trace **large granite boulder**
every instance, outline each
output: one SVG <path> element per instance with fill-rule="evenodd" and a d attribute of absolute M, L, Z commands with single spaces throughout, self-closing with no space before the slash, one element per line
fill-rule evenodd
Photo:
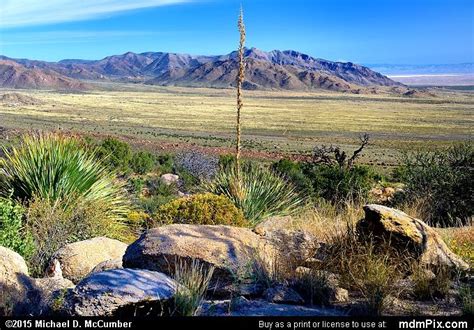
<path fill-rule="evenodd" d="M 117 240 L 104 237 L 97 237 L 91 239 L 68 244 L 60 249 L 53 255 L 50 266 L 53 267 L 53 263 L 59 261 L 60 267 L 62 271 L 62 276 L 76 283 L 78 282 L 87 275 L 99 264 L 105 261 L 113 259 L 121 259 L 123 256 L 127 247 L 126 244 Z"/>
<path fill-rule="evenodd" d="M 357 225 L 357 229 L 359 234 L 362 239 L 384 240 L 401 251 L 406 251 L 423 265 L 429 267 L 445 267 L 465 270 L 469 268 L 468 264 L 456 255 L 450 250 L 436 231 L 421 220 L 412 217 L 401 211 L 384 206 L 374 204 L 364 205 L 365 218 L 359 221 Z"/>
<path fill-rule="evenodd" d="M 253 264 L 257 262 L 263 265 L 270 265 L 276 252 L 273 246 L 248 229 L 227 226 L 195 225 L 176 224 L 150 229 L 135 242 L 128 247 L 123 259 L 123 267 L 128 268 L 136 268 L 154 270 L 170 274 L 174 273 L 176 262 L 195 260 L 205 265 L 214 267 L 213 280 L 218 281 L 223 286 L 239 278 L 245 278 L 251 270 Z"/>
<path fill-rule="evenodd" d="M 28 279 L 28 268 L 23 258 L 17 253 L 0 245 L 0 315 L 2 315 L 13 313 L 17 306 L 24 301 L 26 291 L 24 285 L 25 279 Z"/>
<path fill-rule="evenodd" d="M 162 273 L 147 270 L 129 269 L 116 269 L 92 274 L 80 282 L 67 296 L 65 302 L 65 310 L 68 315 L 77 316 L 147 316 L 169 315 L 170 311 L 169 305 L 176 292 L 177 285 L 175 281 Z"/>

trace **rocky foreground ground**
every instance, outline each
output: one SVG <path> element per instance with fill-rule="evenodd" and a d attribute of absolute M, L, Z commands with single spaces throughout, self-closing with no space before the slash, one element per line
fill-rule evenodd
<path fill-rule="evenodd" d="M 172 314 L 174 297 L 181 286 L 174 278 L 174 271 L 178 263 L 196 260 L 201 264 L 214 269 L 206 297 L 197 313 L 199 315 L 226 316 L 260 315 L 273 316 L 294 315 L 307 316 L 363 314 L 361 307 L 363 298 L 339 286 L 340 274 L 327 272 L 326 277 L 331 301 L 323 306 L 315 306 L 307 303 L 291 281 L 262 280 L 271 278 L 271 270 L 284 263 L 296 274 L 304 274 L 311 271 L 311 264 L 325 265 L 324 243 L 309 233 L 301 230 L 282 229 L 275 218 L 252 230 L 238 227 L 175 224 L 154 228 L 143 233 L 139 239 L 130 245 L 103 236 L 70 244 L 58 250 L 52 259 L 44 278 L 29 277 L 27 264 L 19 254 L 0 246 L 0 283 L 4 308 L 14 315 L 47 316 L 52 315 L 89 316 L 133 315 L 152 316 Z M 420 220 L 411 217 L 400 211 L 377 205 L 368 205 L 364 207 L 366 217 L 358 222 L 356 229 L 360 240 L 389 241 L 392 247 L 404 252 L 407 258 L 413 258 L 428 271 L 442 267 L 465 275 L 470 267 L 449 249 L 436 231 Z M 430 315 L 457 315 L 461 313 L 454 293 L 445 299 L 434 302 L 417 302 L 406 295 L 392 297 L 388 314 L 407 314 L 420 313 Z M 411 279 L 408 274 L 398 285 L 409 288 Z M 462 281 L 472 281 L 468 274 Z"/>

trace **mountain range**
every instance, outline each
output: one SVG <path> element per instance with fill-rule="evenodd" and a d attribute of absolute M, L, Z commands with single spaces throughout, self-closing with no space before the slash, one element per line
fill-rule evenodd
<path fill-rule="evenodd" d="M 0 55 L 0 86 L 14 88 L 88 89 L 93 81 L 112 81 L 141 83 L 153 85 L 227 88 L 234 86 L 238 68 L 237 51 L 226 55 L 204 56 L 159 52 L 151 52 L 139 53 L 128 52 L 121 55 L 113 55 L 100 60 L 90 60 L 70 59 L 52 62 L 23 59 L 14 59 Z M 245 49 L 246 67 L 246 77 L 244 88 L 257 90 L 261 89 L 284 90 L 308 90 L 321 89 L 353 93 L 376 92 L 377 88 L 398 92 L 406 91 L 404 85 L 366 67 L 352 63 L 335 62 L 316 58 L 291 50 L 266 52 L 255 48 Z"/>

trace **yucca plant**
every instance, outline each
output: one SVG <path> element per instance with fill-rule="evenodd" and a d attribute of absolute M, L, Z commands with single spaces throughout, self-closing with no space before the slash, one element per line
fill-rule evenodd
<path fill-rule="evenodd" d="M 305 199 L 300 196 L 293 185 L 272 171 L 263 167 L 253 164 L 247 164 L 242 167 L 240 180 L 237 180 L 237 175 L 235 167 L 231 167 L 221 170 L 213 181 L 205 186 L 205 189 L 215 194 L 223 195 L 229 198 L 238 208 L 242 210 L 246 219 L 254 226 L 269 217 L 274 216 L 278 216 L 291 215 L 297 212 L 305 203 Z"/>
<path fill-rule="evenodd" d="M 11 149 L 3 148 L 5 158 L 0 160 L 0 177 L 3 176 L 3 183 L 0 189 L 0 195 L 8 196 L 12 193 L 12 197 L 26 203 L 34 198 L 39 198 L 52 201 L 62 200 L 64 209 L 71 208 L 81 202 L 88 203 L 98 202 L 106 206 L 104 216 L 116 220 L 121 220 L 128 212 L 128 204 L 122 184 L 118 183 L 115 178 L 115 174 L 96 159 L 95 150 L 86 150 L 76 138 L 53 133 L 38 133 L 23 136 L 20 145 Z"/>

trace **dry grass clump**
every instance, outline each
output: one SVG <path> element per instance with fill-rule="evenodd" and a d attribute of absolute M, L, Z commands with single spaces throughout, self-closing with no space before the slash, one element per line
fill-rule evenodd
<path fill-rule="evenodd" d="M 465 285 L 461 286 L 459 293 L 461 302 L 462 310 L 463 314 L 466 315 L 474 316 L 474 293 L 472 287 L 473 286 Z"/>
<path fill-rule="evenodd" d="M 175 307 L 174 314 L 182 316 L 194 316 L 198 311 L 207 291 L 214 271 L 214 267 L 209 267 L 196 260 L 188 262 L 181 260 L 175 263 L 175 267 L 174 278 L 178 284 L 175 296 Z"/>
<path fill-rule="evenodd" d="M 415 263 L 413 267 L 413 272 L 411 276 L 411 279 L 413 283 L 413 295 L 415 300 L 428 300 L 436 298 L 443 298 L 447 296 L 452 284 L 452 278 L 450 270 L 445 267 L 442 267 L 433 272 L 425 267 Z"/>
<path fill-rule="evenodd" d="M 63 199 L 53 201 L 40 198 L 34 198 L 30 203 L 26 215 L 26 227 L 28 232 L 32 235 L 35 248 L 33 255 L 28 260 L 32 274 L 42 276 L 50 258 L 58 249 L 67 244 L 78 241 L 98 236 L 105 236 L 118 239 L 125 241 L 133 236 L 126 227 L 110 218 L 104 216 L 104 209 L 108 207 L 96 202 L 92 203 L 76 203 L 74 207 L 63 209 Z M 72 205 L 74 198 L 70 197 L 71 200 L 67 201 L 67 205 Z"/>
<path fill-rule="evenodd" d="M 310 269 L 309 271 L 298 274 L 297 275 L 294 285 L 295 290 L 302 296 L 305 301 L 311 305 L 327 305 L 330 303 L 331 295 L 331 291 L 329 273 L 325 271 L 317 269 Z"/>
<path fill-rule="evenodd" d="M 328 202 L 320 201 L 315 207 L 294 218 L 292 225 L 295 229 L 300 229 L 309 232 L 322 241 L 329 242 L 345 233 L 348 225 L 353 226 L 358 221 L 364 217 L 364 213 L 361 206 L 352 202 L 346 202 L 345 207 L 336 206 Z"/>
<path fill-rule="evenodd" d="M 369 313 L 381 314 L 386 307 L 390 297 L 399 295 L 401 289 L 394 284 L 406 274 L 409 266 L 409 262 L 402 252 L 392 249 L 388 243 L 380 244 L 375 244 L 370 240 L 362 241 L 355 231 L 353 223 L 347 223 L 346 231 L 333 236 L 331 241 L 328 241 L 322 255 L 323 260 L 322 264 L 325 269 L 340 276 L 339 283 L 341 286 L 353 292 L 361 297 L 365 300 L 367 311 Z"/>
<path fill-rule="evenodd" d="M 454 228 L 442 228 L 436 229 L 451 250 L 469 264 L 472 269 L 474 266 L 474 226 L 464 226 L 466 227 Z"/>

